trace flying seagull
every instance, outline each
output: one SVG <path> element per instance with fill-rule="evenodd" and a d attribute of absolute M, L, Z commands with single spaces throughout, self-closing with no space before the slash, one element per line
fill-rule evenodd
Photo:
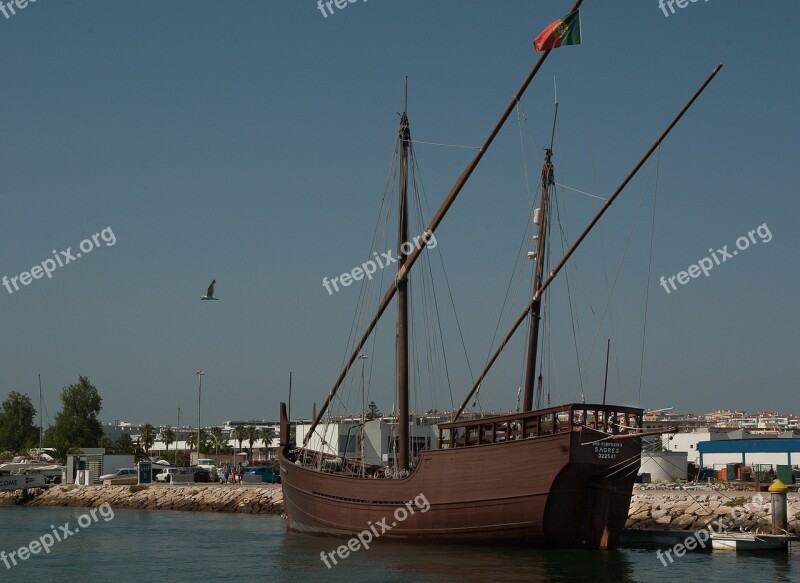
<path fill-rule="evenodd" d="M 218 300 L 218 298 L 213 297 L 216 280 L 214 279 L 209 286 L 207 291 L 207 295 L 203 296 L 201 296 L 200 300 Z"/>

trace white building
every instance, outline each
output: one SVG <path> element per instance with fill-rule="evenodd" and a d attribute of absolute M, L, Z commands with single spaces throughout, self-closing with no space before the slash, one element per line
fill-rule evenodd
<path fill-rule="evenodd" d="M 646 474 L 650 476 L 650 482 L 654 483 L 663 482 L 673 482 L 679 480 L 688 480 L 688 474 L 687 454 L 683 452 L 654 452 L 652 453 L 642 453 L 642 459 L 639 474 Z"/>
<path fill-rule="evenodd" d="M 398 433 L 396 418 L 385 417 L 366 422 L 363 433 L 363 443 L 360 417 L 338 419 L 329 423 L 321 422 L 315 429 L 306 446 L 309 449 L 340 457 L 361 458 L 363 449 L 364 462 L 371 465 L 392 465 L 396 456 Z M 409 435 L 411 443 L 410 457 L 412 461 L 422 449 L 434 449 L 438 447 L 437 424 L 442 420 L 442 416 L 415 416 L 414 421 L 409 428 Z M 311 425 L 310 423 L 298 423 L 296 427 L 296 437 L 298 444 L 302 442 Z"/>
<path fill-rule="evenodd" d="M 667 434 L 662 434 L 662 444 L 666 451 L 674 453 L 685 453 L 687 456 L 687 461 L 699 464 L 699 458 L 698 445 L 702 442 L 725 439 L 729 439 L 729 430 L 725 430 L 714 428 L 701 428 L 691 432 Z"/>

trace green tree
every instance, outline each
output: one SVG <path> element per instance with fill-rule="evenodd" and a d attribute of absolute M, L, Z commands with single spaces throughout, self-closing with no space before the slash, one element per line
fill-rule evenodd
<path fill-rule="evenodd" d="M 215 455 L 218 455 L 220 446 L 223 442 L 223 436 L 222 429 L 217 426 L 213 426 L 209 432 L 210 440 L 214 447 L 215 451 Z"/>
<path fill-rule="evenodd" d="M 117 440 L 115 444 L 115 450 L 117 454 L 135 454 L 136 450 L 136 445 L 133 440 L 130 434 L 124 432 Z"/>
<path fill-rule="evenodd" d="M 275 430 L 271 427 L 267 427 L 262 429 L 261 436 L 265 444 L 265 448 L 269 448 L 272 442 L 275 437 Z"/>
<path fill-rule="evenodd" d="M 160 434 L 160 438 L 165 445 L 167 452 L 170 444 L 174 443 L 176 438 L 175 433 L 170 426 L 165 426 L 167 427 L 161 429 Z"/>
<path fill-rule="evenodd" d="M 96 388 L 91 383 L 87 377 L 80 376 L 78 383 L 65 387 L 61 393 L 62 409 L 55 417 L 54 423 L 47 431 L 45 437 L 45 444 L 58 449 L 80 447 L 99 447 L 103 434 L 102 427 L 97 417 L 101 409 L 102 400 Z"/>
<path fill-rule="evenodd" d="M 186 440 L 187 446 L 190 450 L 194 450 L 197 445 L 197 441 L 198 431 L 192 431 L 188 436 Z M 205 429 L 200 428 L 200 453 L 204 449 L 208 450 L 208 441 Z"/>
<path fill-rule="evenodd" d="M 233 433 L 233 437 L 238 443 L 238 448 L 241 452 L 242 447 L 242 443 L 247 437 L 246 431 L 244 426 L 239 425 L 234 428 Z"/>
<path fill-rule="evenodd" d="M 250 425 L 245 428 L 245 435 L 249 445 L 249 460 L 251 464 L 253 460 L 253 446 L 256 441 L 260 438 L 260 432 L 254 425 Z"/>
<path fill-rule="evenodd" d="M 62 464 L 66 464 L 67 460 L 67 455 L 75 453 L 81 451 L 76 448 L 66 445 L 60 444 L 62 445 L 53 445 L 51 451 L 52 456 Z"/>
<path fill-rule="evenodd" d="M 156 438 L 156 434 L 155 429 L 151 424 L 148 423 L 141 426 L 139 440 L 141 445 L 145 452 L 145 453 L 149 453 L 150 450 L 155 442 Z"/>
<path fill-rule="evenodd" d="M 105 436 L 101 439 L 100 446 L 104 448 L 106 454 L 107 453 L 113 453 L 113 444 L 111 440 L 106 436 Z"/>
<path fill-rule="evenodd" d="M 369 421 L 382 417 L 382 413 L 379 410 L 374 400 L 370 402 L 368 406 L 368 411 L 365 416 L 366 420 Z"/>
<path fill-rule="evenodd" d="M 185 467 L 190 464 L 190 456 L 185 452 L 181 451 L 177 451 L 175 456 L 175 460 L 174 462 L 176 466 Z"/>
<path fill-rule="evenodd" d="M 13 390 L 0 407 L 0 451 L 8 450 L 18 452 L 29 449 L 32 445 L 38 442 L 38 430 L 34 425 L 34 418 L 36 414 L 36 410 L 33 406 L 29 397 Z"/>

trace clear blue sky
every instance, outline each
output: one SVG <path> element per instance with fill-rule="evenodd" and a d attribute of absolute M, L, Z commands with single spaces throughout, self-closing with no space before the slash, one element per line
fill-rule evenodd
<path fill-rule="evenodd" d="M 362 263 L 370 244 L 390 161 L 407 74 L 412 135 L 418 140 L 471 145 L 481 143 L 535 60 L 531 39 L 572 5 L 568 0 L 515 1 L 373 0 L 348 4 L 325 19 L 313 0 L 211 1 L 38 0 L 1 22 L 0 277 L 17 275 L 110 226 L 117 243 L 99 248 L 10 294 L 0 286 L 0 399 L 13 389 L 37 396 L 36 375 L 41 372 L 50 419 L 58 409 L 60 389 L 87 374 L 103 396 L 102 419 L 174 424 L 178 407 L 196 416 L 197 368 L 208 371 L 203 383 L 203 420 L 274 419 L 294 370 L 294 415 L 310 415 L 312 401 L 322 402 L 339 370 L 358 293 L 355 285 L 329 297 L 320 282 Z M 657 165 L 648 164 L 575 257 L 581 280 L 573 281 L 576 302 L 590 299 L 599 320 L 641 197 L 646 197 L 609 312 L 589 360 L 597 327 L 590 312 L 581 307 L 579 358 L 588 364 L 584 384 L 588 400 L 600 400 L 606 336 L 613 336 L 614 368 L 608 398 L 636 404 L 645 296 L 650 292 L 641 405 L 701 413 L 723 407 L 800 413 L 797 328 L 799 175 L 798 13 L 794 2 L 714 1 L 691 3 L 666 18 L 655 0 L 586 1 L 582 12 L 584 44 L 553 51 L 525 99 L 528 171 L 535 180 L 551 124 L 553 75 L 557 76 L 560 107 L 555 159 L 558 182 L 607 197 L 717 62 L 726 64 L 720 75 L 665 143 Z M 513 116 L 436 235 L 448 269 L 473 371 L 485 360 L 528 213 L 517 121 Z M 416 146 L 429 201 L 435 208 L 472 154 L 470 150 Z M 773 236 L 667 295 L 659 276 L 671 276 L 765 222 Z M 579 399 L 566 288 L 553 286 L 559 387 L 553 401 Z M 518 352 L 499 371 L 490 403 L 497 408 L 514 407 L 520 372 Z M 560 188 L 571 239 L 598 209 L 596 201 Z M 454 397 L 459 402 L 471 383 L 462 361 L 453 357 L 451 375 Z M 389 385 L 373 381 L 369 394 L 384 411 L 394 402 Z M 647 274 L 654 184 L 658 190 L 651 275 Z M 218 302 L 199 301 L 212 277 L 217 279 Z M 459 342 L 449 321 L 444 334 L 458 355 Z"/>

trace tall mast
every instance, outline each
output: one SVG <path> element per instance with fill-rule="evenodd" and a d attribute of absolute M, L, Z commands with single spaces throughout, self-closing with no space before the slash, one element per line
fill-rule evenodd
<path fill-rule="evenodd" d="M 549 203 L 551 188 L 554 182 L 553 167 L 551 160 L 552 154 L 552 148 L 547 148 L 542 173 L 542 185 L 541 208 L 534 211 L 534 222 L 539 225 L 536 256 L 535 255 L 536 266 L 532 293 L 533 297 L 529 335 L 524 399 L 522 411 L 530 411 L 533 407 L 533 400 L 534 386 L 536 381 L 535 370 L 538 347 L 541 307 L 541 296 L 536 294 L 543 280 L 544 261 L 546 246 L 546 237 L 548 230 L 548 221 Z"/>
<path fill-rule="evenodd" d="M 624 189 L 685 114 L 718 73 L 723 65 L 719 64 L 711 73 L 643 156 L 609 198 L 555 267 L 549 273 L 547 277 L 535 292 L 532 300 L 510 328 L 496 350 L 487 362 L 483 370 L 474 383 L 472 388 L 460 405 L 453 417 L 453 421 L 457 420 L 481 385 L 482 382 L 518 328 L 525 320 L 532 307 L 535 300 L 541 296 L 570 258 L 574 252 L 618 196 Z"/>
<path fill-rule="evenodd" d="M 433 234 L 456 199 L 473 172 L 489 148 L 530 84 L 549 55 L 551 50 L 544 51 L 503 112 L 500 118 L 472 160 L 459 176 L 435 214 L 428 224 L 424 232 Z M 321 420 L 356 359 L 397 291 L 399 287 L 393 282 L 386 291 L 372 319 L 363 332 L 361 338 L 356 344 L 318 413 L 315 416 L 303 439 L 303 448 L 307 445 L 308 441 Z M 428 241 L 423 236 L 403 264 L 403 275 L 410 270 L 427 245 Z M 570 12 L 573 12 L 579 8 L 583 0 L 576 0 Z"/>
<path fill-rule="evenodd" d="M 397 469 L 407 470 L 409 466 L 409 453 L 408 448 L 409 436 L 408 341 L 408 275 L 404 267 L 407 258 L 401 247 L 409 240 L 407 191 L 408 183 L 408 152 L 410 140 L 410 133 L 405 110 L 401 117 L 399 138 L 401 142 L 399 201 L 398 258 L 397 292 L 398 298 L 397 345 L 398 393 L 398 438 Z"/>

